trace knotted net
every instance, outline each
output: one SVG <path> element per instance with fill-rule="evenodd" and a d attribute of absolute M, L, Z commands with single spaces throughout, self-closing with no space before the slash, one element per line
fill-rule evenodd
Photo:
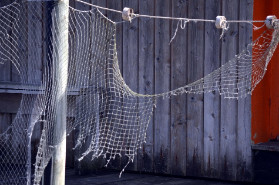
<path fill-rule="evenodd" d="M 85 156 L 89 156 L 93 159 L 101 156 L 107 158 L 108 162 L 118 155 L 127 157 L 132 162 L 138 150 L 145 141 L 147 127 L 158 98 L 163 98 L 186 93 L 202 93 L 215 91 L 219 93 L 225 98 L 242 98 L 251 93 L 264 76 L 268 64 L 277 46 L 279 39 L 278 21 L 274 23 L 274 29 L 269 29 L 263 32 L 255 41 L 248 45 L 246 49 L 219 68 L 199 80 L 174 90 L 160 94 L 150 95 L 145 95 L 134 92 L 127 86 L 121 75 L 118 64 L 116 48 L 116 24 L 107 18 L 97 9 L 92 9 L 88 11 L 80 11 L 67 6 L 69 10 L 69 21 L 63 21 L 57 14 L 57 8 L 54 3 L 46 2 L 28 2 L 19 0 L 0 9 L 0 63 L 4 64 L 9 62 L 13 64 L 20 77 L 20 88 L 16 89 L 22 93 L 21 103 L 15 118 L 6 131 L 0 134 L 0 184 L 39 184 L 46 166 L 50 160 L 57 145 L 62 139 L 55 136 L 56 115 L 58 111 L 57 93 L 60 87 L 57 81 L 58 75 L 56 71 L 58 66 L 62 66 L 67 63 L 67 67 L 62 73 L 67 81 L 67 97 L 68 103 L 67 118 L 67 135 L 76 128 L 79 129 L 75 147 L 82 151 L 78 157 L 81 161 Z M 63 50 L 58 50 L 61 41 L 57 35 L 65 30 L 59 29 L 60 23 L 67 24 L 69 28 L 69 55 L 58 64 L 58 56 L 64 56 L 67 48 Z M 33 131 L 36 126 L 40 127 L 41 131 L 39 148 L 35 151 L 36 155 L 33 169 L 31 145 Z"/>

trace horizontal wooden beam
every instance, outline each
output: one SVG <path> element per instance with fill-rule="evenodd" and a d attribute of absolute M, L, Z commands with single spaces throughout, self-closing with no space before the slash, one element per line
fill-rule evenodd
<path fill-rule="evenodd" d="M 9 113 L 16 114 L 20 105 L 21 101 L 21 94 L 15 93 L 11 94 L 7 93 L 9 94 L 1 94 L 0 97 L 0 113 Z"/>
<path fill-rule="evenodd" d="M 253 150 L 259 150 L 266 151 L 279 152 L 279 143 L 278 141 L 274 142 L 270 141 L 272 142 L 258 143 L 260 144 L 253 144 L 252 147 Z"/>
<path fill-rule="evenodd" d="M 20 93 L 2 93 L 0 96 L 0 113 L 12 114 L 16 114 L 17 113 L 21 102 L 22 96 L 22 94 Z M 68 118 L 75 117 L 75 112 L 76 106 L 75 95 L 71 96 L 68 96 L 68 109 L 67 116 Z"/>
<path fill-rule="evenodd" d="M 2 83 L 1 81 L 0 86 L 0 93 L 20 94 L 39 94 L 43 92 L 44 90 L 39 84 L 35 85 L 23 85 L 15 83 Z M 80 89 L 76 89 L 70 88 L 67 94 L 70 95 L 79 95 L 80 93 Z"/>

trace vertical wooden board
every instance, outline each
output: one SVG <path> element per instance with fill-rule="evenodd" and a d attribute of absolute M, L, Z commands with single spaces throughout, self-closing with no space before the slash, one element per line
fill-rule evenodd
<path fill-rule="evenodd" d="M 74 16 L 73 10 L 70 10 L 70 25 L 69 34 L 71 39 L 69 44 L 70 50 L 69 58 L 71 59 L 70 64 L 71 73 L 68 76 L 68 84 L 71 84 L 71 86 L 76 85 L 77 79 L 77 77 L 76 77 L 79 70 L 75 69 L 77 65 L 76 64 L 77 60 L 75 58 L 77 49 L 75 48 L 77 44 L 77 32 L 74 26 L 76 22 L 76 16 Z M 84 4 L 77 1 L 69 1 L 69 6 L 79 10 L 88 10 L 92 7 L 88 7 L 88 5 L 84 5 Z M 73 48 L 75 49 L 70 49 Z M 88 2 L 87 0 L 86 2 Z"/>
<path fill-rule="evenodd" d="M 252 162 L 251 139 L 251 97 L 249 94 L 246 98 L 242 98 L 238 100 L 238 112 L 237 135 L 237 175 L 237 180 L 242 181 L 248 181 L 252 179 Z M 246 49 L 247 45 L 252 42 L 252 33 L 253 29 L 251 24 L 239 23 L 239 52 Z M 240 1 L 239 18 L 241 20 L 253 20 L 253 0 L 247 0 L 245 1 Z"/>
<path fill-rule="evenodd" d="M 73 44 L 76 48 L 75 52 L 79 52 L 79 54 L 74 56 L 76 60 L 72 65 L 74 65 L 76 69 L 76 74 L 71 78 L 75 79 L 75 83 L 80 84 L 84 83 L 84 85 L 89 85 L 88 79 L 83 77 L 83 72 L 89 73 L 89 71 L 82 71 L 85 70 L 89 70 L 90 66 L 89 65 L 89 61 L 79 61 L 82 57 L 86 57 L 88 60 L 90 54 L 84 51 L 87 51 L 87 47 L 91 47 L 89 42 L 87 46 L 86 43 L 81 43 L 82 39 L 81 39 L 76 36 L 75 40 L 73 40 Z M 75 156 L 74 160 L 74 165 L 76 173 L 81 174 L 87 174 L 95 171 L 98 167 L 96 160 L 92 161 L 91 158 L 91 154 L 87 155 L 83 160 L 79 161 L 77 160 L 85 150 L 90 144 L 90 137 L 85 142 L 82 147 L 75 150 L 73 152 Z M 72 101 L 76 103 L 77 110 L 76 111 L 76 118 L 74 119 L 80 120 L 79 115 L 81 117 L 84 106 L 82 106 L 85 96 L 79 95 Z M 81 34 L 86 38 L 86 37 L 90 38 L 91 34 L 87 31 L 92 31 L 89 25 L 81 24 L 81 27 L 78 26 L 74 31 L 76 35 Z M 78 10 L 84 11 L 88 11 L 93 8 L 88 5 L 79 2 L 75 2 L 74 7 Z M 77 127 L 72 135 L 74 141 L 73 145 L 75 145 L 79 134 L 80 129 L 81 128 Z M 89 16 L 82 16 L 82 14 L 77 14 L 81 16 L 75 16 L 74 21 L 82 21 L 89 18 Z M 95 4 L 97 5 L 98 1 L 93 0 L 84 0 L 84 2 Z M 104 1 L 99 1 L 99 2 L 103 3 L 101 5 L 102 7 Z M 89 118 L 85 119 L 85 120 L 89 121 Z M 75 23 L 76 25 L 79 23 Z M 66 143 L 70 145 L 70 143 Z M 91 42 L 93 41 L 88 41 Z"/>
<path fill-rule="evenodd" d="M 74 132 L 72 132 L 68 135 L 67 136 L 67 145 L 66 152 L 67 150 L 66 157 L 66 167 L 68 167 L 73 168 L 74 166 L 74 153 L 73 149 L 75 145 L 74 138 L 74 134 L 75 136 Z M 74 123 L 74 118 L 67 118 L 68 125 L 69 123 L 70 125 Z"/>
<path fill-rule="evenodd" d="M 5 113 L 0 113 L 0 134 L 1 134 L 7 130 L 7 129 L 11 124 L 12 123 L 11 114 Z"/>
<path fill-rule="evenodd" d="M 122 21 L 122 16 L 121 14 L 109 11 L 107 13 L 108 18 L 117 23 L 116 26 L 116 45 L 118 62 L 121 73 L 123 72 L 123 59 L 122 55 L 123 49 L 123 38 L 122 40 L 123 34 L 123 23 L 121 23 L 123 20 Z M 107 0 L 107 7 L 113 9 L 122 11 L 121 10 L 123 9 L 122 2 L 123 1 Z M 128 24 L 126 23 L 124 23 L 124 24 Z"/>
<path fill-rule="evenodd" d="M 89 2 L 91 1 L 92 4 L 97 5 L 103 7 L 107 7 L 107 3 L 106 0 L 100 0 L 102 1 L 98 0 L 88 0 L 86 1 Z M 100 9 L 101 12 L 104 13 L 105 17 L 107 14 L 108 13 L 104 10 L 102 10 Z"/>
<path fill-rule="evenodd" d="M 138 23 L 138 19 L 134 19 L 131 23 L 127 22 L 123 24 L 123 76 L 126 83 L 133 91 L 138 92 L 138 68 L 139 70 L 138 57 L 139 57 L 138 46 L 139 41 L 138 38 L 138 30 L 139 26 Z M 135 13 L 138 13 L 138 0 L 123 0 L 123 7 L 130 7 L 134 9 Z M 136 170 L 137 168 L 137 162 L 136 158 L 135 158 L 134 162 L 128 166 L 128 169 L 132 170 Z M 127 161 L 123 160 L 124 162 L 123 166 L 126 162 Z"/>
<path fill-rule="evenodd" d="M 28 37 L 28 15 L 29 7 L 28 5 L 32 2 L 27 2 L 29 3 L 24 3 L 20 6 L 22 6 L 19 18 L 19 24 L 18 26 L 20 30 L 18 34 L 18 38 L 14 41 L 18 44 L 17 48 L 18 50 L 17 55 L 19 55 L 18 58 L 19 58 L 17 62 L 19 63 L 20 67 L 18 70 L 19 70 L 21 74 L 19 76 L 18 73 L 17 68 L 14 66 L 12 66 L 12 79 L 10 79 L 14 82 L 20 82 L 21 84 L 24 82 L 26 84 L 28 80 L 28 69 L 29 65 L 28 58 L 28 44 L 29 46 Z"/>
<path fill-rule="evenodd" d="M 28 57 L 27 64 L 28 68 L 27 75 L 27 82 L 30 84 L 40 84 L 42 79 L 42 73 L 43 59 L 42 55 L 43 49 L 43 44 L 42 40 L 43 28 L 42 17 L 43 19 L 42 4 L 39 2 L 34 2 L 32 3 L 28 3 L 28 37 L 28 45 L 27 43 L 28 51 Z M 41 133 L 41 127 L 40 123 L 37 123 L 34 127 L 32 135 L 32 148 L 36 150 L 39 145 Z M 13 73 L 13 81 L 17 78 Z"/>
<path fill-rule="evenodd" d="M 83 75 L 90 73 L 90 65 L 89 65 L 91 61 L 89 61 L 92 56 L 91 57 L 91 53 L 87 52 L 90 51 L 92 46 L 91 45 L 92 40 L 85 42 L 85 39 L 88 38 L 93 37 L 91 33 L 95 33 L 92 29 L 93 26 L 89 24 L 91 20 L 87 22 L 86 20 L 92 19 L 91 18 L 89 13 L 81 13 L 75 12 L 73 17 L 73 22 L 75 22 L 75 25 L 73 29 L 75 35 L 76 33 L 75 39 L 73 39 L 74 45 L 76 49 L 73 52 L 75 53 L 73 63 L 72 65 L 74 65 L 76 69 L 75 70 L 76 73 L 74 77 L 77 84 L 79 83 L 80 84 L 89 85 L 88 79 L 89 80 L 90 79 L 89 74 L 87 78 Z M 92 7 L 86 4 L 80 3 L 81 2 L 76 2 L 75 7 L 78 10 L 84 11 L 88 11 L 93 8 Z M 94 1 L 89 0 L 85 0 L 84 2 L 96 4 L 96 2 Z"/>
<path fill-rule="evenodd" d="M 39 2 L 34 2 L 32 3 L 28 3 L 28 46 L 28 64 L 27 62 L 28 68 L 28 83 L 35 84 L 40 84 L 42 77 L 42 46 L 43 48 L 42 39 L 42 4 Z"/>
<path fill-rule="evenodd" d="M 170 160 L 171 166 L 171 174 L 178 175 L 186 175 L 186 149 L 185 140 L 187 137 L 186 132 L 187 134 L 186 126 L 187 128 L 186 111 L 186 95 L 179 95 L 171 97 L 171 133 L 170 137 L 171 143 L 171 156 Z M 181 23 L 173 20 L 172 25 L 172 36 L 178 28 L 176 37 L 175 37 L 171 44 L 171 89 L 175 89 L 183 86 L 187 84 L 187 31 L 188 25 L 182 30 L 180 26 Z M 187 12 L 188 1 L 173 0 L 172 3 L 172 17 L 188 17 Z"/>
<path fill-rule="evenodd" d="M 116 25 L 116 45 L 117 53 L 118 63 L 121 73 L 123 72 L 123 62 L 122 58 L 123 46 L 122 47 L 123 39 L 123 32 L 123 25 L 124 24 L 120 23 Z M 107 7 L 112 9 L 121 10 L 123 9 L 122 4 L 122 0 L 118 1 L 112 0 L 107 0 Z M 115 22 L 121 22 L 122 20 L 122 16 L 121 14 L 109 11 L 107 11 L 107 14 L 108 18 Z M 109 167 L 110 168 L 121 170 L 121 160 L 123 159 L 118 156 L 116 156 L 116 158 L 110 162 Z M 120 102 L 121 105 L 119 106 L 122 106 L 122 102 Z"/>
<path fill-rule="evenodd" d="M 0 113 L 17 113 L 20 106 L 20 103 L 22 98 L 21 94 L 15 94 L 1 93 L 0 96 Z"/>
<path fill-rule="evenodd" d="M 139 92 L 142 94 L 154 94 L 154 35 L 154 19 L 140 18 L 139 21 Z M 154 122 L 152 117 L 149 124 L 146 135 L 146 143 L 144 144 L 142 149 L 139 149 L 138 158 L 138 171 L 153 172 L 153 150 L 154 146 L 153 133 Z M 139 13 L 142 14 L 154 15 L 154 9 L 155 5 L 153 0 L 143 0 L 139 2 Z"/>
<path fill-rule="evenodd" d="M 157 101 L 157 105 L 154 114 L 154 172 L 159 173 L 165 173 L 165 174 L 170 172 L 170 156 L 171 152 L 170 147 L 171 147 L 170 142 L 170 101 L 167 97 L 166 99 L 159 98 Z M 155 22 L 155 61 L 155 93 L 165 92 L 170 90 L 170 75 L 171 59 L 169 42 L 171 38 L 170 37 L 170 27 L 171 29 L 170 21 L 166 20 L 156 19 Z M 171 1 L 161 0 L 155 0 L 155 15 L 164 16 L 171 16 Z"/>
<path fill-rule="evenodd" d="M 219 161 L 219 138 L 220 114 L 220 96 L 218 92 L 209 92 L 204 94 L 204 157 L 204 176 L 211 177 L 218 177 Z M 204 76 L 219 68 L 220 66 L 220 46 L 219 41 L 220 31 L 216 28 L 214 23 L 205 23 L 205 34 L 204 49 L 205 53 L 204 60 Z M 214 20 L 216 17 L 216 15 L 221 15 L 221 1 L 211 0 L 206 1 L 205 8 L 205 19 L 209 19 Z"/>
<path fill-rule="evenodd" d="M 13 153 L 19 153 L 19 152 L 24 150 L 22 144 L 24 143 L 21 143 L 17 140 L 22 139 L 23 139 L 26 137 L 22 135 L 19 135 L 19 133 L 15 132 L 12 131 L 11 134 L 11 143 L 13 147 L 12 148 Z M 23 114 L 20 119 L 21 119 L 24 124 L 28 123 L 28 116 L 29 115 Z M 11 120 L 10 125 L 15 123 L 12 123 L 15 121 L 16 115 L 17 114 L 10 114 Z M 31 144 L 31 151 L 33 150 L 34 152 L 35 148 L 34 145 L 32 146 Z M 21 127 L 22 129 L 27 127 L 25 125 Z M 22 125 L 16 124 L 17 126 L 21 126 Z"/>
<path fill-rule="evenodd" d="M 1 59 L 0 61 L 0 81 L 10 81 L 11 79 L 11 65 L 12 65 L 10 61 L 5 58 L 7 57 L 4 57 L 4 56 L 0 54 Z M 9 4 L 10 0 L 1 0 L 0 3 L 0 7 L 5 6 L 8 4 Z M 0 31 L 4 33 L 5 33 L 4 26 L 3 29 L 0 25 Z M 2 40 L 1 39 L 0 43 L 2 46 L 2 42 L 6 42 Z M 10 23 L 6 22 L 4 23 L 8 24 Z M 7 49 L 6 46 L 5 49 Z M 2 60 L 3 57 L 4 60 Z M 3 37 L 2 35 L 1 37 Z"/>
<path fill-rule="evenodd" d="M 77 1 L 73 1 L 72 4 L 74 2 L 73 6 L 75 6 L 73 7 L 79 10 L 86 11 L 91 9 L 92 7 L 88 5 Z M 92 0 L 83 0 L 83 1 L 88 3 L 92 3 Z M 96 3 L 95 1 L 94 3 Z M 71 2 L 70 3 L 71 5 Z"/>
<path fill-rule="evenodd" d="M 237 118 L 238 114 L 237 107 L 237 100 L 233 99 L 224 99 L 222 96 L 221 103 L 221 113 L 220 148 L 220 161 L 221 161 L 219 170 L 221 171 L 220 177 L 226 179 L 235 180 L 236 176 L 236 159 L 237 161 L 236 152 L 236 138 Z M 238 24 L 231 23 L 229 29 L 224 35 L 222 41 L 221 58 L 222 64 L 223 64 L 234 58 L 238 51 Z M 238 20 L 239 0 L 228 0 L 226 1 L 222 1 L 222 14 L 229 20 Z"/>
<path fill-rule="evenodd" d="M 11 63 L 6 61 L 2 63 L 0 63 L 0 81 L 10 81 L 11 77 Z"/>
<path fill-rule="evenodd" d="M 187 97 L 187 162 L 186 169 L 187 175 L 194 176 L 201 176 L 203 169 L 203 120 L 204 122 L 203 113 L 203 105 L 204 107 L 203 98 L 203 94 L 188 94 Z M 204 76 L 204 63 L 203 65 L 204 57 L 204 22 L 193 22 L 189 23 L 188 38 L 188 65 L 187 69 L 188 75 L 188 82 L 190 83 L 196 81 Z M 191 18 L 204 18 L 204 14 L 205 6 L 204 8 L 205 1 L 201 0 L 190 0 L 188 8 L 188 16 Z"/>
<path fill-rule="evenodd" d="M 45 73 L 45 70 L 46 66 L 49 65 L 49 53 L 51 48 L 50 43 L 50 39 L 51 21 L 51 15 L 50 11 L 51 3 L 49 2 L 47 3 L 45 3 L 42 9 L 42 45 L 42 63 L 43 73 Z M 45 75 L 47 74 L 43 74 Z"/>
<path fill-rule="evenodd" d="M 278 82 L 279 72 L 278 74 L 279 66 L 278 62 L 279 58 L 279 52 L 278 46 L 277 48 L 273 54 L 272 58 L 268 67 L 269 72 L 267 72 L 271 74 L 269 81 L 270 94 L 269 97 L 271 102 L 269 106 L 270 106 L 270 110 L 269 112 L 270 118 L 269 123 L 270 125 L 268 133 L 268 139 L 271 139 L 278 138 L 279 134 L 279 123 L 278 125 L 279 119 L 279 115 L 278 117 L 279 109 L 279 101 L 278 103 L 279 95 L 279 89 Z M 269 10 L 268 9 L 269 15 L 273 15 L 277 16 L 277 20 L 279 16 L 279 1 L 275 0 L 273 0 L 268 3 L 264 2 L 270 7 L 268 8 L 273 8 Z M 263 122 L 260 124 L 264 124 Z"/>
<path fill-rule="evenodd" d="M 15 61 L 19 63 L 20 63 L 20 67 L 21 68 L 17 69 L 18 68 L 14 66 L 16 65 L 11 64 L 11 69 L 10 73 L 11 79 L 9 79 L 13 82 L 21 82 L 21 75 L 20 75 L 18 70 L 20 70 L 20 71 L 22 70 L 22 66 L 26 61 L 26 60 L 24 61 L 25 58 L 21 58 L 20 55 L 18 61 Z M 19 35 L 20 38 L 22 35 L 26 36 L 25 30 L 20 30 L 23 28 L 19 28 L 19 30 L 17 31 L 22 32 Z M 10 40 L 12 44 L 12 45 L 16 45 L 17 39 L 15 40 L 10 39 Z M 26 48 L 22 49 L 24 48 L 16 48 L 22 51 L 26 51 L 27 53 L 27 46 Z M 19 16 L 26 16 L 21 14 L 23 13 L 21 11 Z M 27 23 L 26 26 L 27 28 Z M 26 18 L 25 20 L 27 20 Z M 19 24 L 21 24 L 20 22 Z M 22 25 L 24 25 L 23 23 Z"/>

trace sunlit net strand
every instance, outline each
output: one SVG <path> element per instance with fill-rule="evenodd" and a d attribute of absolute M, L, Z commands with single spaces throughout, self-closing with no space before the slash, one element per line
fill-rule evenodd
<path fill-rule="evenodd" d="M 278 43 L 278 40 L 271 40 L 272 36 L 276 38 L 278 34 L 277 30 L 273 32 L 273 34 L 271 30 L 267 31 L 253 43 L 249 45 L 248 49 L 244 51 L 226 64 L 220 68 L 208 75 L 204 78 L 186 86 L 173 91 L 155 95 L 142 95 L 132 92 L 125 84 L 120 74 L 116 70 L 115 77 L 120 77 L 116 81 L 116 85 L 122 83 L 121 90 L 124 90 L 124 96 L 126 93 L 136 97 L 155 98 L 162 97 L 168 97 L 174 95 L 185 93 L 201 93 L 206 92 L 217 91 L 226 98 L 236 98 L 245 97 L 246 95 L 251 93 L 255 86 L 262 78 L 266 69 L 265 66 L 270 60 L 269 56 L 273 53 Z M 84 154 L 83 152 L 83 157 L 87 155 L 91 152 L 94 154 L 99 153 L 95 151 L 100 148 L 96 143 L 96 137 L 93 137 L 90 143 L 90 146 Z M 90 130 L 84 129 L 84 136 L 79 137 L 85 140 L 85 136 L 86 135 L 92 136 Z M 251 85 L 251 71 L 257 74 L 258 78 L 254 78 Z M 107 137 L 105 137 L 105 144 L 112 144 L 107 142 Z M 131 158 L 132 160 L 135 153 L 132 152 Z M 255 51 L 259 50 L 257 52 L 253 52 L 253 47 L 255 47 Z M 110 126 L 104 131 L 110 130 Z M 124 110 L 125 114 L 130 112 Z M 132 150 L 127 150 L 128 154 Z M 112 154 L 110 150 L 107 154 Z M 137 104 L 138 100 L 133 103 Z M 141 106 L 133 106 L 138 108 Z M 138 113 L 141 111 L 135 111 Z M 95 131 L 97 129 L 92 129 Z M 102 136 L 99 138 L 103 138 Z M 121 154 L 115 153 L 119 155 Z"/>
<path fill-rule="evenodd" d="M 108 85 L 110 95 L 106 98 L 105 109 L 102 113 L 98 108 L 102 109 L 103 105 L 100 104 L 98 96 L 94 98 L 94 105 L 99 104 L 95 109 L 103 115 L 106 109 L 108 113 L 103 120 L 95 117 L 99 121 L 93 121 L 93 126 L 87 125 L 80 128 L 80 133 L 77 146 L 83 143 L 89 143 L 89 147 L 85 146 L 85 151 L 80 159 L 82 159 L 91 153 L 92 158 L 104 155 L 110 155 L 108 162 L 117 155 L 121 156 L 122 152 L 132 161 L 137 149 L 145 140 L 145 134 L 149 119 L 144 110 L 152 110 L 154 99 L 161 97 L 168 97 L 174 95 L 185 93 L 199 93 L 217 91 L 226 98 L 237 98 L 244 97 L 251 93 L 255 86 L 263 77 L 266 68 L 265 68 L 270 59 L 269 56 L 272 55 L 279 41 L 273 39 L 278 36 L 277 30 L 274 31 L 270 30 L 264 33 L 244 51 L 218 69 L 201 79 L 193 83 L 172 91 L 155 95 L 144 95 L 138 94 L 129 89 L 122 78 L 117 65 L 117 58 L 113 56 L 112 71 L 108 67 L 104 74 L 108 73 L 113 76 L 105 76 L 106 80 L 104 84 Z M 85 106 L 88 101 L 88 97 L 84 96 L 81 107 L 84 106 L 84 110 L 90 110 Z M 87 117 L 83 110 L 81 117 Z M 101 52 L 97 49 L 93 54 Z M 252 73 L 256 75 L 251 79 Z M 139 122 L 139 117 L 144 118 Z M 86 121 L 82 124 L 90 123 Z M 140 104 L 141 100 L 145 103 Z M 109 83 L 111 79 L 113 83 Z M 118 128 L 121 131 L 117 132 Z M 104 93 L 107 95 L 108 91 Z M 112 97 L 113 102 L 110 101 Z M 118 92 L 120 96 L 117 96 Z M 115 119 L 112 121 L 109 119 Z M 135 141 L 139 141 L 137 144 Z"/>
<path fill-rule="evenodd" d="M 171 96 L 186 93 L 200 93 L 216 91 L 226 98 L 238 98 L 248 96 L 263 77 L 269 62 L 278 43 L 278 26 L 273 30 L 266 31 L 243 51 L 218 69 L 199 80 L 177 89 L 165 93 L 152 95 L 145 95 L 134 92 L 125 84 L 119 69 L 116 50 L 115 31 L 115 24 L 105 17 L 96 9 L 88 11 L 80 11 L 70 8 L 69 23 L 69 68 L 64 73 L 68 73 L 68 110 L 67 135 L 75 128 L 79 129 L 75 147 L 79 152 L 79 159 L 86 157 L 94 159 L 101 156 L 106 157 L 108 163 L 118 155 L 128 157 L 128 163 L 132 161 L 138 150 L 145 141 L 146 132 L 157 98 Z M 1 148 L 0 163 L 0 183 L 5 184 L 25 184 L 31 181 L 31 167 L 30 138 L 36 125 L 42 127 L 40 142 L 37 153 L 34 171 L 32 175 L 32 184 L 39 184 L 45 168 L 51 158 L 56 146 L 62 139 L 54 136 L 55 115 L 57 104 L 56 99 L 58 86 L 56 80 L 56 74 L 57 56 L 67 52 L 64 50 L 60 51 L 56 50 L 61 42 L 58 38 L 59 33 L 66 30 L 58 30 L 58 24 L 61 23 L 56 14 L 56 8 L 52 11 L 47 59 L 47 63 L 42 66 L 43 70 L 42 79 L 35 75 L 42 57 L 41 50 L 37 46 L 41 39 L 41 35 L 35 35 L 27 31 L 38 29 L 35 25 L 40 25 L 40 16 L 37 10 L 43 7 L 40 2 L 16 2 L 10 6 L 7 6 L 8 10 L 0 12 L 12 12 L 8 15 L 14 18 L 14 22 L 0 25 L 0 30 L 11 30 L 8 38 L 5 34 L 0 34 L 1 42 L 0 52 L 4 53 L 2 62 L 10 61 L 18 68 L 23 88 L 24 92 L 19 110 L 11 126 L 0 137 Z M 29 52 L 28 48 L 35 48 Z"/>
<path fill-rule="evenodd" d="M 29 133 L 31 137 L 33 127 L 43 109 L 43 98 L 40 94 L 39 89 L 40 83 L 39 79 L 32 75 L 32 74 L 36 73 L 35 60 L 38 60 L 39 55 L 38 55 L 36 50 L 28 53 L 26 48 L 34 46 L 39 38 L 35 34 L 32 38 L 33 42 L 27 42 L 30 40 L 26 27 L 21 26 L 27 24 L 31 28 L 34 22 L 29 18 L 33 17 L 27 13 L 27 9 L 32 9 L 33 7 L 29 6 L 24 9 L 20 3 L 14 1 L 14 3 L 1 9 L 1 15 L 7 19 L 1 18 L 2 21 L 7 21 L 6 24 L 0 24 L 2 32 L 7 34 L 1 35 L 1 48 L 0 50 L 2 54 L 6 52 L 5 58 L 2 57 L 3 61 L 11 61 L 19 73 L 22 86 L 39 86 L 34 89 L 30 88 L 23 90 L 23 92 L 21 104 L 17 114 L 13 121 L 13 123 L 0 137 L 1 143 L 0 180 L 1 184 L 25 184 L 29 182 L 28 178 L 31 174 L 31 155 L 30 151 L 31 147 L 31 139 Z M 33 64 L 27 60 L 34 60 Z M 34 17 L 36 15 L 35 11 L 29 11 L 34 13 Z"/>
<path fill-rule="evenodd" d="M 130 110 L 137 108 L 137 98 L 131 98 L 129 101 L 123 94 L 123 81 L 116 80 L 114 75 L 121 77 L 118 66 L 115 66 L 115 61 L 116 57 L 114 51 L 114 43 L 100 44 L 99 45 L 100 37 L 106 37 L 108 30 L 105 32 L 98 29 L 91 30 L 94 36 L 93 42 L 98 43 L 91 46 L 94 52 L 86 52 L 83 47 L 81 50 L 85 53 L 93 53 L 93 60 L 100 64 L 93 66 L 93 74 L 95 78 L 93 83 L 94 85 L 90 87 L 89 92 L 84 91 L 84 100 L 79 107 L 87 106 L 88 99 L 94 99 L 96 107 L 94 109 L 98 109 L 101 114 L 105 114 L 108 116 L 100 116 L 98 119 L 98 128 L 91 125 L 82 127 L 80 129 L 80 134 L 77 146 L 82 143 L 86 142 L 87 139 L 91 140 L 90 145 L 82 155 L 82 158 L 93 151 L 93 158 L 106 154 L 110 154 L 113 159 L 117 154 L 120 155 L 122 150 L 126 150 L 126 154 L 132 157 L 135 153 L 134 148 L 129 147 L 129 137 L 121 137 L 122 140 L 128 138 L 126 142 L 127 146 L 123 145 L 123 141 L 116 141 L 115 139 L 119 134 L 117 129 L 118 125 L 126 135 L 133 133 L 128 129 L 126 125 L 121 122 L 125 121 L 121 116 L 127 119 L 134 119 L 128 111 L 126 107 L 122 110 L 124 99 L 127 99 L 125 103 L 131 108 Z M 80 111 L 79 118 L 80 120 L 91 118 L 84 111 Z M 93 104 L 89 103 L 88 107 L 86 107 L 82 110 L 90 110 L 89 114 L 92 114 L 90 108 Z M 99 97 L 99 92 L 103 96 L 107 96 L 106 101 Z M 82 25 L 87 27 L 89 21 L 85 21 Z M 88 120 L 86 121 L 81 121 L 81 124 L 85 124 L 91 121 Z M 84 29 L 83 34 L 88 34 L 87 29 Z M 99 133 L 93 134 L 90 132 L 95 132 L 99 129 Z M 109 39 L 112 40 L 113 33 L 111 33 Z M 111 31 L 115 31 L 115 27 L 111 27 Z M 99 138 L 104 138 L 102 143 Z M 95 93 L 90 95 L 85 94 L 86 93 Z M 77 15 L 75 19 L 81 18 Z M 95 55 L 99 52 L 101 56 Z M 112 151 L 115 147 L 115 151 Z M 85 40 L 81 42 L 86 42 Z M 99 140 L 97 143 L 96 140 Z M 96 119 L 96 117 L 92 119 Z"/>

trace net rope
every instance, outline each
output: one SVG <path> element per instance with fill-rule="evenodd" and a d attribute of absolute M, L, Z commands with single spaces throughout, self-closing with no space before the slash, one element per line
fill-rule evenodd
<path fill-rule="evenodd" d="M 196 93 L 217 92 L 225 98 L 237 99 L 243 98 L 252 93 L 256 86 L 263 78 L 271 58 L 278 44 L 279 38 L 279 24 L 275 21 L 275 27 L 265 31 L 244 50 L 219 68 L 196 81 L 174 90 L 158 94 L 145 95 L 134 92 L 126 84 L 119 69 L 116 48 L 116 23 L 106 18 L 97 8 L 87 11 L 82 11 L 69 7 L 65 7 L 69 9 L 69 22 L 64 21 L 61 23 L 69 25 L 69 55 L 68 68 L 63 72 L 69 76 L 63 80 L 67 80 L 67 135 L 76 129 L 78 134 L 76 141 L 75 150 L 79 150 L 79 161 L 88 156 L 92 160 L 99 157 L 105 157 L 108 163 L 117 156 L 126 156 L 129 160 L 122 172 L 129 163 L 133 161 L 138 149 L 142 146 L 146 138 L 146 131 L 158 98 L 167 98 L 171 96 L 189 93 Z M 59 86 L 57 79 L 58 56 L 66 53 L 66 49 L 61 51 L 57 49 L 61 43 L 58 34 L 66 30 L 60 30 L 58 26 L 62 21 L 57 14 L 57 8 L 49 2 L 36 2 L 16 1 L 10 5 L 0 8 L 0 63 L 12 63 L 20 78 L 20 84 L 22 97 L 20 106 L 12 124 L 0 136 L 0 184 L 40 184 L 41 179 L 45 168 L 49 162 L 57 145 L 62 140 L 54 134 L 58 101 L 56 99 Z M 31 151 L 33 132 L 37 126 L 41 131 L 39 147 L 35 151 Z M 34 31 L 42 27 L 46 30 L 43 34 Z M 42 16 L 42 12 L 48 12 L 48 16 Z M 35 153 L 36 157 L 32 158 Z"/>

